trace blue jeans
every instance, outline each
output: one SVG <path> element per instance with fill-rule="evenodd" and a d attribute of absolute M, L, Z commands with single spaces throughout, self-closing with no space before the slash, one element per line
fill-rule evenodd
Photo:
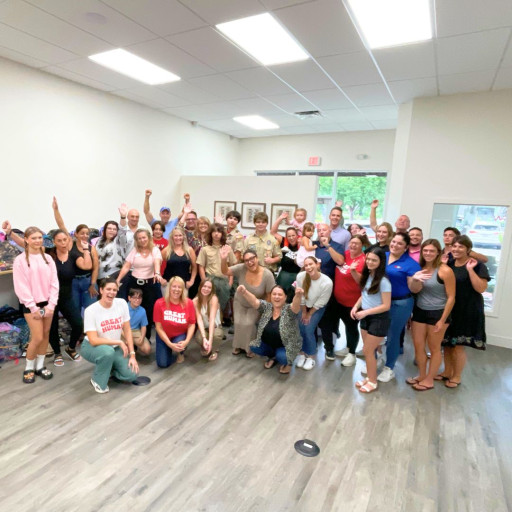
<path fill-rule="evenodd" d="M 91 284 L 91 277 L 78 278 L 74 278 L 72 282 L 72 294 L 73 300 L 83 316 L 83 310 L 89 306 L 97 301 L 97 297 L 91 298 L 88 289 Z"/>
<path fill-rule="evenodd" d="M 176 362 L 177 356 L 160 337 L 157 332 L 155 333 L 156 339 L 156 362 L 158 367 L 162 368 L 166 368 L 170 366 Z M 186 339 L 186 333 L 174 337 L 169 340 L 173 343 L 177 343 Z"/>
<path fill-rule="evenodd" d="M 286 355 L 286 351 L 284 347 L 280 347 L 276 349 L 270 346 L 263 342 L 262 341 L 259 347 L 250 346 L 250 348 L 253 353 L 261 356 L 265 356 L 275 360 L 281 365 L 289 365 Z"/>
<path fill-rule="evenodd" d="M 412 312 L 414 304 L 414 297 L 410 297 L 406 299 L 396 300 L 392 300 L 390 312 L 390 326 L 387 334 L 386 347 L 386 366 L 393 370 L 399 356 L 400 348 L 400 335 L 408 320 Z"/>
<path fill-rule="evenodd" d="M 315 336 L 315 332 L 319 323 L 325 312 L 326 307 L 323 307 L 314 313 L 310 320 L 309 324 L 305 325 L 302 322 L 302 311 L 299 318 L 299 325 L 300 333 L 302 337 L 303 341 L 302 350 L 305 354 L 310 355 L 316 355 L 317 351 L 317 341 Z"/>

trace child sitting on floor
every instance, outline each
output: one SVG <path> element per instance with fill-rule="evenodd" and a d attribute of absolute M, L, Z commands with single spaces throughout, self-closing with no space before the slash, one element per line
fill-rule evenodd
<path fill-rule="evenodd" d="M 149 340 L 146 339 L 146 327 L 148 323 L 147 317 L 145 309 L 141 305 L 142 297 L 143 295 L 142 290 L 133 288 L 129 290 L 128 296 L 130 320 L 130 324 L 134 346 L 139 353 L 143 355 L 148 355 L 151 351 L 151 346 Z"/>

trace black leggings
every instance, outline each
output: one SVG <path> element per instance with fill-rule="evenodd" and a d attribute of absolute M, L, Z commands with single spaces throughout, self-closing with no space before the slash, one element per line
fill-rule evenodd
<path fill-rule="evenodd" d="M 153 284 L 153 279 L 150 279 L 149 282 L 141 285 L 137 283 L 137 278 L 131 275 L 127 284 L 127 294 L 131 288 L 136 288 L 142 290 L 143 295 L 141 305 L 144 309 L 146 313 L 148 322 L 146 334 L 146 338 L 149 340 L 151 335 L 153 322 L 153 310 L 156 300 L 162 297 L 161 290 L 161 286 L 158 282 Z"/>
<path fill-rule="evenodd" d="M 358 320 L 351 319 L 350 313 L 352 309 L 351 307 L 347 307 L 340 304 L 338 306 L 339 317 L 345 325 L 345 329 L 347 344 L 348 349 L 351 354 L 355 354 L 355 353 L 359 340 Z"/>
<path fill-rule="evenodd" d="M 71 331 L 69 343 L 70 350 L 75 350 L 77 342 L 83 332 L 83 322 L 79 308 L 72 299 L 72 288 L 60 286 L 58 302 L 53 315 L 50 332 L 49 341 L 55 355 L 60 355 L 61 351 L 58 328 L 59 311 L 63 316 L 71 325 Z"/>

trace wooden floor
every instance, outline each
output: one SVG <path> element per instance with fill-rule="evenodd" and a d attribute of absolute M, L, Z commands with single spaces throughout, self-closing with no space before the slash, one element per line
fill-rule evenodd
<path fill-rule="evenodd" d="M 363 360 L 351 368 L 340 367 L 340 361 L 324 361 L 322 349 L 316 368 L 309 372 L 294 369 L 289 377 L 280 376 L 276 368 L 264 371 L 261 360 L 232 356 L 227 341 L 216 363 L 204 363 L 196 346 L 188 351 L 186 363 L 165 370 L 157 369 L 152 358 L 141 366 L 141 374 L 152 377 L 151 385 L 144 387 L 111 383 L 109 394 L 96 395 L 89 382 L 92 366 L 84 361 L 54 368 L 55 378 L 47 382 L 38 379 L 34 385 L 23 385 L 21 378 L 24 362 L 4 364 L 0 372 L 2 395 L 0 399 L 0 510 L 12 512 L 37 511 L 133 511 L 323 511 L 422 511 L 468 511 L 483 512 L 512 510 L 512 351 L 490 346 L 485 353 L 468 350 L 469 359 L 462 387 L 451 391 L 438 382 L 434 391 L 419 393 L 403 382 L 405 377 L 414 374 L 410 341 L 397 366 L 397 378 L 369 396 L 363 396 L 354 388 Z M 317 442 L 322 452 L 315 458 L 305 458 L 294 451 L 294 441 L 305 437 Z"/>

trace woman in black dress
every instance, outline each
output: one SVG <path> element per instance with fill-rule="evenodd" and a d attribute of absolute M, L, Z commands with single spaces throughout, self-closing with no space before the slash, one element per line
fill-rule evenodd
<path fill-rule="evenodd" d="M 184 232 L 181 228 L 174 228 L 169 237 L 169 244 L 162 252 L 163 263 L 162 266 L 162 276 L 165 281 L 164 286 L 167 286 L 167 282 L 173 277 L 177 276 L 182 278 L 185 283 L 186 289 L 189 289 L 194 283 L 197 274 L 196 255 L 193 249 L 188 245 L 186 236 Z M 167 296 L 164 292 L 163 296 Z"/>
<path fill-rule="evenodd" d="M 451 313 L 452 321 L 447 330 L 443 340 L 445 367 L 444 372 L 436 377 L 437 380 L 445 380 L 445 386 L 449 388 L 457 388 L 461 382 L 461 375 L 466 362 L 465 345 L 480 350 L 485 350 L 486 344 L 484 305 L 482 294 L 486 289 L 490 277 L 486 266 L 470 256 L 472 245 L 470 238 L 464 235 L 454 237 L 451 249 L 454 260 L 448 263 L 455 275 L 456 283 L 456 290 L 455 303 Z"/>

